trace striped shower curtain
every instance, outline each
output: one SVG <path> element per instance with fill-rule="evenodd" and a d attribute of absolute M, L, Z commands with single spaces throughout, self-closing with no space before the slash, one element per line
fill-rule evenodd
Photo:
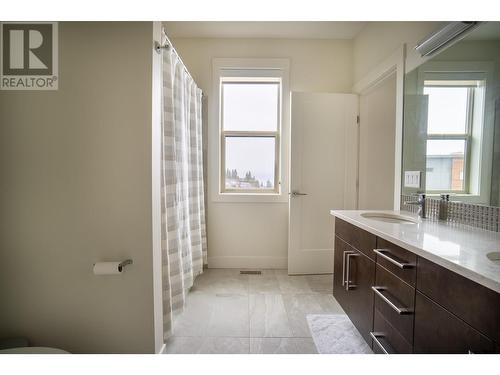
<path fill-rule="evenodd" d="M 162 156 L 162 264 L 164 340 L 172 334 L 174 314 L 183 308 L 186 294 L 193 284 L 195 277 L 203 271 L 203 266 L 206 262 L 207 252 L 206 240 L 203 171 L 202 148 L 202 110 L 201 106 L 202 92 L 186 71 L 184 66 L 173 49 L 163 50 L 163 62 L 162 66 L 163 80 Z"/>

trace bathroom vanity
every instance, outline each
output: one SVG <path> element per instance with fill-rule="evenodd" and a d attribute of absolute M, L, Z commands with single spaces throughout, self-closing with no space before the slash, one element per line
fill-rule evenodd
<path fill-rule="evenodd" d="M 331 211 L 335 217 L 334 272 L 334 296 L 375 353 L 500 353 L 500 261 L 491 260 L 487 255 L 500 250 L 500 233 L 465 227 L 456 227 L 436 221 L 421 220 L 412 214 L 389 211 L 380 212 L 356 211 Z"/>

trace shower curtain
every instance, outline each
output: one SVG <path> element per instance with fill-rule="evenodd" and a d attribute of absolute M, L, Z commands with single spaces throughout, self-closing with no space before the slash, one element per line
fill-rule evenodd
<path fill-rule="evenodd" d="M 163 76 L 162 162 L 162 257 L 164 340 L 172 334 L 174 314 L 183 308 L 186 294 L 192 286 L 196 276 L 202 272 L 207 256 L 205 221 L 202 145 L 202 110 L 201 105 L 202 93 L 185 69 L 185 67 L 173 48 L 163 50 L 162 72 Z"/>

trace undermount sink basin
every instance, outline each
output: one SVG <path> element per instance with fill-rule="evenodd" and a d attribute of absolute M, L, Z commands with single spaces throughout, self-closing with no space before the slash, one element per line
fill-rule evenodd
<path fill-rule="evenodd" d="M 491 252 L 486 255 L 489 260 L 495 264 L 500 266 L 500 252 Z"/>
<path fill-rule="evenodd" d="M 361 214 L 362 217 L 374 220 L 391 223 L 404 224 L 417 224 L 419 220 L 414 218 L 407 216 L 391 213 L 383 212 L 367 212 Z"/>

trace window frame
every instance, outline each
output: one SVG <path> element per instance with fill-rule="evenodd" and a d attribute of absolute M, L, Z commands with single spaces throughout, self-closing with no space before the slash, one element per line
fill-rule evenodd
<path fill-rule="evenodd" d="M 464 169 L 463 188 L 460 190 L 445 189 L 429 190 L 425 187 L 426 193 L 431 194 L 449 193 L 452 194 L 469 194 L 470 190 L 470 158 L 472 146 L 472 133 L 474 109 L 474 86 L 459 83 L 455 84 L 456 80 L 428 80 L 424 81 L 424 89 L 427 87 L 448 88 L 452 87 L 463 88 L 467 88 L 466 128 L 466 132 L 453 134 L 449 133 L 440 133 L 426 134 L 426 141 L 433 140 L 465 140 L 464 161 Z M 427 85 L 428 81 L 450 82 L 450 84 L 437 84 Z M 426 165 L 428 157 L 426 153 Z M 470 82 L 474 80 L 466 80 Z"/>
<path fill-rule="evenodd" d="M 423 95 L 424 80 L 484 80 L 484 86 L 478 93 L 478 104 L 483 108 L 475 113 L 472 142 L 469 166 L 469 194 L 453 193 L 453 200 L 475 204 L 489 204 L 491 192 L 491 171 L 493 159 L 494 119 L 492 115 L 494 111 L 493 88 L 493 81 L 494 63 L 490 61 L 428 61 L 422 66 L 417 68 L 416 94 Z M 428 193 L 429 196 L 439 196 L 436 194 Z"/>
<path fill-rule="evenodd" d="M 209 200 L 214 203 L 267 203 L 288 204 L 289 183 L 290 121 L 291 114 L 290 109 L 290 59 L 286 58 L 212 58 L 212 75 L 210 93 L 208 100 L 208 119 L 206 151 L 207 155 L 207 191 Z M 220 92 L 219 83 L 222 76 L 227 77 L 276 77 L 281 78 L 282 103 L 281 114 L 281 119 L 279 171 L 281 184 L 279 193 L 255 193 L 233 192 L 225 193 L 221 191 L 220 175 L 221 171 L 220 128 Z"/>
<path fill-rule="evenodd" d="M 219 106 L 220 120 L 220 173 L 220 194 L 279 194 L 281 185 L 280 176 L 280 152 L 281 146 L 280 141 L 282 109 L 282 83 L 280 78 L 258 77 L 220 77 L 219 87 L 220 89 L 220 102 Z M 224 84 L 273 84 L 277 86 L 277 93 L 278 97 L 277 104 L 277 119 L 275 131 L 254 131 L 250 130 L 246 131 L 224 130 Z M 264 188 L 246 189 L 231 189 L 226 187 L 226 144 L 227 138 L 235 138 L 237 137 L 251 137 L 274 138 L 275 144 L 274 175 L 273 189 Z"/>

